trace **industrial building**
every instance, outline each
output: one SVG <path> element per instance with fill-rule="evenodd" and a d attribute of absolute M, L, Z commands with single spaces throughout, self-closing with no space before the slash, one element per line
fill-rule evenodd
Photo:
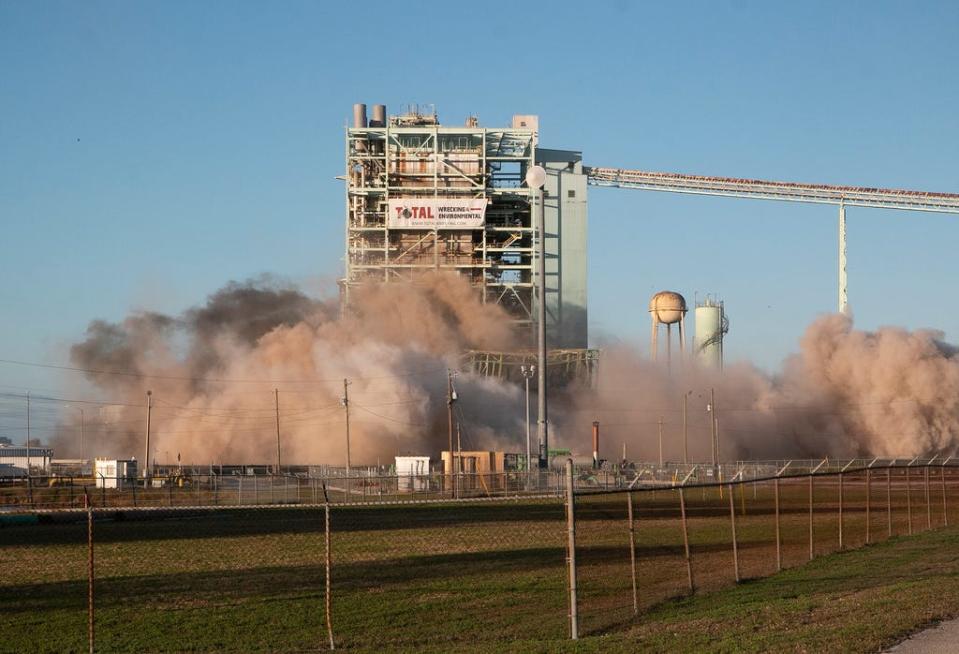
<path fill-rule="evenodd" d="M 20 476 L 30 474 L 46 475 L 50 472 L 53 450 L 48 448 L 5 445 L 0 445 L 0 463 L 3 467 L 1 475 Z"/>
<path fill-rule="evenodd" d="M 346 129 L 345 157 L 346 173 L 345 275 L 341 282 L 342 301 L 348 310 L 351 294 L 357 286 L 370 282 L 412 282 L 432 271 L 453 271 L 469 279 L 484 303 L 496 304 L 506 309 L 520 336 L 533 344 L 537 306 L 536 254 L 540 238 L 545 239 L 547 336 L 550 349 L 560 349 L 587 365 L 591 359 L 587 349 L 587 181 L 580 152 L 539 148 L 537 116 L 515 115 L 509 127 L 481 127 L 474 116 L 460 126 L 441 125 L 436 112 L 412 107 L 403 114 L 388 117 L 385 105 L 374 105 L 369 119 L 364 103 L 354 106 L 352 126 Z M 547 170 L 545 189 L 545 235 L 537 233 L 533 216 L 536 193 L 524 184 L 526 172 L 537 164 Z M 479 352 L 475 361 L 485 360 Z"/>

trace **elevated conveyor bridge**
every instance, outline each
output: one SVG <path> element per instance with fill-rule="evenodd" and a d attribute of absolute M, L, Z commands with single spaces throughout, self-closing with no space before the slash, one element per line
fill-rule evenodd
<path fill-rule="evenodd" d="M 959 194 L 920 191 L 788 182 L 679 174 L 615 168 L 583 167 L 589 184 L 595 186 L 690 194 L 838 205 L 839 209 L 839 311 L 847 313 L 846 240 L 845 208 L 849 206 L 959 214 Z"/>

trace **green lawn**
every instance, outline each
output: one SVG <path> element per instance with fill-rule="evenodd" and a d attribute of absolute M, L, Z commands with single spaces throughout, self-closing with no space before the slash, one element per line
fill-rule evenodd
<path fill-rule="evenodd" d="M 554 500 L 333 509 L 333 625 L 338 649 L 353 651 L 584 651 L 873 651 L 930 621 L 959 613 L 959 529 L 918 530 L 942 523 L 941 503 L 926 511 L 921 488 L 912 497 L 914 537 L 898 537 L 865 547 L 864 488 L 851 484 L 845 489 L 844 544 L 858 549 L 837 554 L 838 514 L 834 486 L 816 485 L 815 560 L 808 562 L 808 492 L 805 484 L 783 486 L 781 522 L 785 571 L 776 575 L 771 486 L 735 496 L 742 585 L 733 583 L 728 496 L 690 490 L 687 495 L 696 595 L 688 598 L 676 491 L 634 494 L 638 616 L 634 616 L 625 495 L 578 499 L 577 544 L 582 640 L 568 642 L 564 505 Z M 128 515 L 96 523 L 97 650 L 104 652 L 185 651 L 315 651 L 325 648 L 323 512 L 298 508 L 169 515 Z M 86 527 L 85 523 L 0 526 L 0 652 L 86 650 Z M 872 489 L 871 539 L 886 539 L 885 490 Z M 894 493 L 893 532 L 908 531 L 902 489 Z"/>

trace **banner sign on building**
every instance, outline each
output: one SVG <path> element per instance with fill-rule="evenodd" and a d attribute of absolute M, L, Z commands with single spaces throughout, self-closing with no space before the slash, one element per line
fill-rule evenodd
<path fill-rule="evenodd" d="M 387 227 L 399 229 L 482 229 L 485 223 L 485 211 L 487 204 L 487 198 L 402 198 L 388 200 Z"/>

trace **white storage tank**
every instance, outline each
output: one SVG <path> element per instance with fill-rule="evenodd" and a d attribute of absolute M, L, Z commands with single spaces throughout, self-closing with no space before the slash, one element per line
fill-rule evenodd
<path fill-rule="evenodd" d="M 96 458 L 94 466 L 94 475 L 97 488 L 121 489 L 133 486 L 137 479 L 137 463 L 135 459 L 123 460 L 106 459 Z"/>
<path fill-rule="evenodd" d="M 429 456 L 395 456 L 395 467 L 397 478 L 397 486 L 399 491 L 408 492 L 422 490 L 428 490 L 429 484 L 430 460 Z"/>
<path fill-rule="evenodd" d="M 705 300 L 697 303 L 694 311 L 695 325 L 695 331 L 694 346 L 696 354 L 705 365 L 721 369 L 723 365 L 723 339 L 728 330 L 729 323 L 725 315 L 723 303 L 707 296 Z"/>

